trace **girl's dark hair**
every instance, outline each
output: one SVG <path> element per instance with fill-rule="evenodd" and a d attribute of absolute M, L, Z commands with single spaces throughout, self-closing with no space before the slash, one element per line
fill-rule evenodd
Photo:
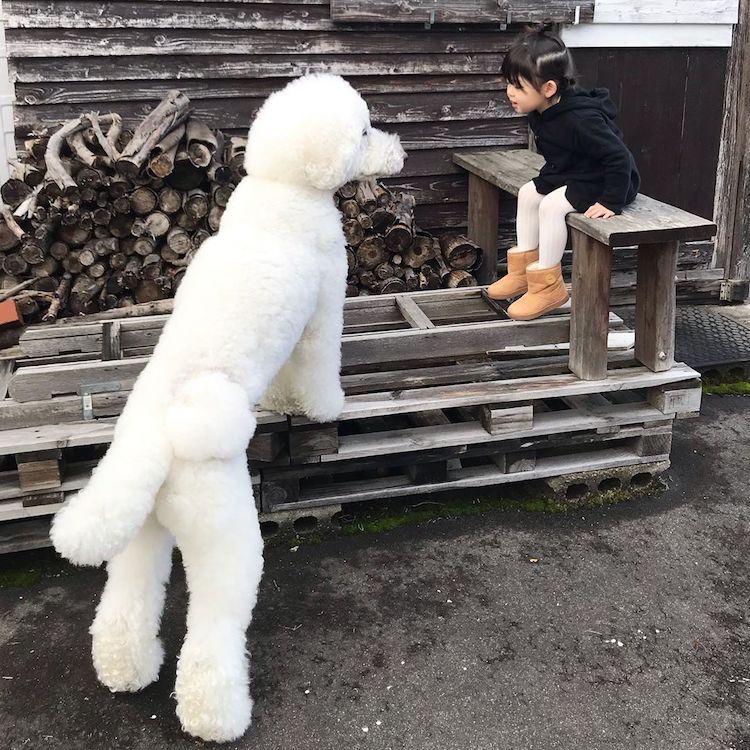
<path fill-rule="evenodd" d="M 538 91 L 545 82 L 551 80 L 557 83 L 559 95 L 576 84 L 576 73 L 571 54 L 561 39 L 554 33 L 555 25 L 546 23 L 529 29 L 514 42 L 503 61 L 501 72 L 507 81 L 517 87 L 522 87 L 520 79 L 524 79 L 532 84 Z"/>

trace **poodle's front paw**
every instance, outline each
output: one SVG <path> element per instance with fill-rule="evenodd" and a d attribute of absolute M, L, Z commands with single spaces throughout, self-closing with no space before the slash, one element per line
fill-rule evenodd
<path fill-rule="evenodd" d="M 339 387 L 323 394 L 318 394 L 307 403 L 304 408 L 304 414 L 311 419 L 322 423 L 334 421 L 339 417 L 343 409 L 345 401 L 345 396 L 342 389 Z"/>
<path fill-rule="evenodd" d="M 185 732 L 207 741 L 226 742 L 239 738 L 250 725 L 253 705 L 248 686 L 248 668 L 244 655 L 231 659 L 226 653 L 224 660 L 212 659 L 206 654 L 186 654 L 184 648 L 178 663 L 175 691 L 177 702 L 177 715 Z"/>
<path fill-rule="evenodd" d="M 60 509 L 53 519 L 50 531 L 50 537 L 56 551 L 75 565 L 99 566 L 119 551 L 121 545 L 104 533 L 104 525 L 100 516 L 91 506 L 91 504 L 83 501 L 80 494 Z"/>
<path fill-rule="evenodd" d="M 260 401 L 259 406 L 261 409 L 273 412 L 282 415 L 298 415 L 303 413 L 301 406 L 294 398 L 287 394 L 267 392 Z"/>
<path fill-rule="evenodd" d="M 92 627 L 92 657 L 97 676 L 100 682 L 113 692 L 134 692 L 142 689 L 156 680 L 163 660 L 163 647 L 159 638 L 145 633 L 124 618 L 113 622 L 103 623 L 96 621 Z"/>

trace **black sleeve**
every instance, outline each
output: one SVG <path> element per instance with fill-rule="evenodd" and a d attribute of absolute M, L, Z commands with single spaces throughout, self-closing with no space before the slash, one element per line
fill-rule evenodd
<path fill-rule="evenodd" d="M 579 121 L 576 133 L 576 145 L 577 149 L 597 160 L 603 165 L 605 175 L 603 191 L 597 202 L 616 213 L 620 213 L 625 203 L 630 184 L 631 158 L 628 149 L 619 137 L 610 128 L 602 115 Z"/>

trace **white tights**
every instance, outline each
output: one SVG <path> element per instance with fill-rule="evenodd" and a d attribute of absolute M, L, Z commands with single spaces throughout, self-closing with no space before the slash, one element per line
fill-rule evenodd
<path fill-rule="evenodd" d="M 540 248 L 538 268 L 550 268 L 560 263 L 566 246 L 568 233 L 565 218 L 568 213 L 575 211 L 574 207 L 569 203 L 565 195 L 565 186 L 555 190 L 547 195 L 542 195 L 537 192 L 534 183 L 530 181 L 521 187 L 518 194 L 517 223 L 517 247 L 519 252 Z"/>

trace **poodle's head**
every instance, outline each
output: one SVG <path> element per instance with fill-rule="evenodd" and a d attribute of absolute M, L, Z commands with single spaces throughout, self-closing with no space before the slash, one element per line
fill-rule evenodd
<path fill-rule="evenodd" d="M 294 184 L 311 186 L 320 190 L 333 191 L 350 180 L 395 174 L 402 169 L 405 155 L 397 136 L 372 128 L 367 105 L 354 88 L 341 77 L 327 74 L 311 74 L 297 79 L 269 97 L 259 111 L 249 132 L 245 163 L 248 175 Z"/>

